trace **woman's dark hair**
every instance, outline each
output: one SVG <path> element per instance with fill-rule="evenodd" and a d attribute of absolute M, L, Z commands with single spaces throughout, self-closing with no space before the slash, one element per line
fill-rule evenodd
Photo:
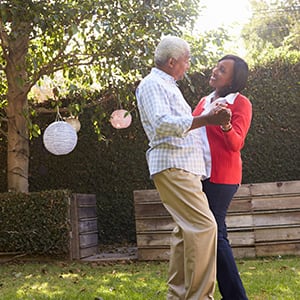
<path fill-rule="evenodd" d="M 220 59 L 219 62 L 225 60 L 229 59 L 234 61 L 234 66 L 232 82 L 231 86 L 226 88 L 227 89 L 222 92 L 222 94 L 224 94 L 219 96 L 224 96 L 230 93 L 234 93 L 242 91 L 245 87 L 247 82 L 248 76 L 248 71 L 249 71 L 247 63 L 241 58 L 235 55 L 226 55 Z"/>

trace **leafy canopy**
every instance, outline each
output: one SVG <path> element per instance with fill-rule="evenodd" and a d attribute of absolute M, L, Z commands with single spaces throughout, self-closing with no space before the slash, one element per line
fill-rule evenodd
<path fill-rule="evenodd" d="M 156 1 L 146 0 L 142 1 L 134 0 L 112 1 L 67 0 L 61 1 L 25 1 L 19 0 L 7 1 L 3 0 L 0 5 L 1 16 L 0 17 L 1 31 L 6 33 L 7 40 L 18 36 L 20 32 L 29 37 L 26 71 L 28 76 L 27 86 L 28 90 L 45 75 L 54 77 L 55 72 L 62 71 L 63 77 L 68 84 L 67 88 L 73 90 L 79 87 L 88 87 L 96 80 L 101 89 L 114 88 L 132 83 L 140 73 L 143 74 L 146 70 L 152 57 L 154 46 L 162 34 L 179 34 L 184 26 L 191 24 L 197 13 L 198 1 L 189 0 L 179 1 Z M 6 63 L 1 52 L 12 50 L 6 48 L 5 42 L 2 38 L 0 52 L 2 71 Z M 7 87 L 4 73 L 1 73 L 1 94 L 4 95 Z"/>
<path fill-rule="evenodd" d="M 288 0 L 264 1 L 252 0 L 251 3 L 253 15 L 249 23 L 244 28 L 242 34 L 248 53 L 248 61 L 253 64 L 258 64 L 273 60 L 277 58 L 287 59 L 291 62 L 295 62 L 299 60 L 300 54 L 299 48 L 300 42 L 300 8 L 298 0 Z"/>

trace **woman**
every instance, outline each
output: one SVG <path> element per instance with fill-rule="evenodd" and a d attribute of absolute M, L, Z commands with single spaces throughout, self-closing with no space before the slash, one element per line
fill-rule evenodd
<path fill-rule="evenodd" d="M 230 244 L 227 238 L 227 229 L 225 221 L 226 213 L 232 199 L 238 188 L 242 178 L 242 164 L 240 151 L 243 147 L 246 136 L 250 126 L 252 115 L 252 106 L 249 100 L 240 93 L 244 88 L 246 84 L 248 76 L 248 66 L 245 61 L 238 57 L 233 55 L 226 55 L 218 61 L 217 66 L 213 69 L 209 84 L 214 90 L 211 94 L 201 99 L 193 113 L 194 116 L 205 114 L 219 103 L 226 103 L 233 114 L 229 123 L 218 126 L 209 126 L 201 128 L 203 151 L 205 161 L 207 177 L 203 181 L 203 189 L 207 196 L 209 204 L 217 222 L 218 228 L 217 261 L 217 279 L 220 292 L 224 300 L 242 300 L 247 299 L 246 293 L 239 275 Z"/>

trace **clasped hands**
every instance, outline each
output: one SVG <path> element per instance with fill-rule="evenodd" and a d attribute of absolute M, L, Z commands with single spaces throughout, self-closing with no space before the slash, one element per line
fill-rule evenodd
<path fill-rule="evenodd" d="M 209 124 L 214 125 L 221 125 L 221 126 L 224 131 L 230 130 L 231 128 L 231 122 L 230 124 L 232 113 L 231 111 L 228 107 L 227 109 L 227 104 L 221 103 L 216 103 L 214 107 L 208 112 L 207 117 Z"/>

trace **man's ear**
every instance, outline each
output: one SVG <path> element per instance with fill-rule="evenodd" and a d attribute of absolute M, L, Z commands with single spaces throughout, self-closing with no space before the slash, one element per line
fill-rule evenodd
<path fill-rule="evenodd" d="M 173 68 L 176 62 L 176 59 L 174 58 L 170 58 L 168 62 L 169 67 Z"/>

